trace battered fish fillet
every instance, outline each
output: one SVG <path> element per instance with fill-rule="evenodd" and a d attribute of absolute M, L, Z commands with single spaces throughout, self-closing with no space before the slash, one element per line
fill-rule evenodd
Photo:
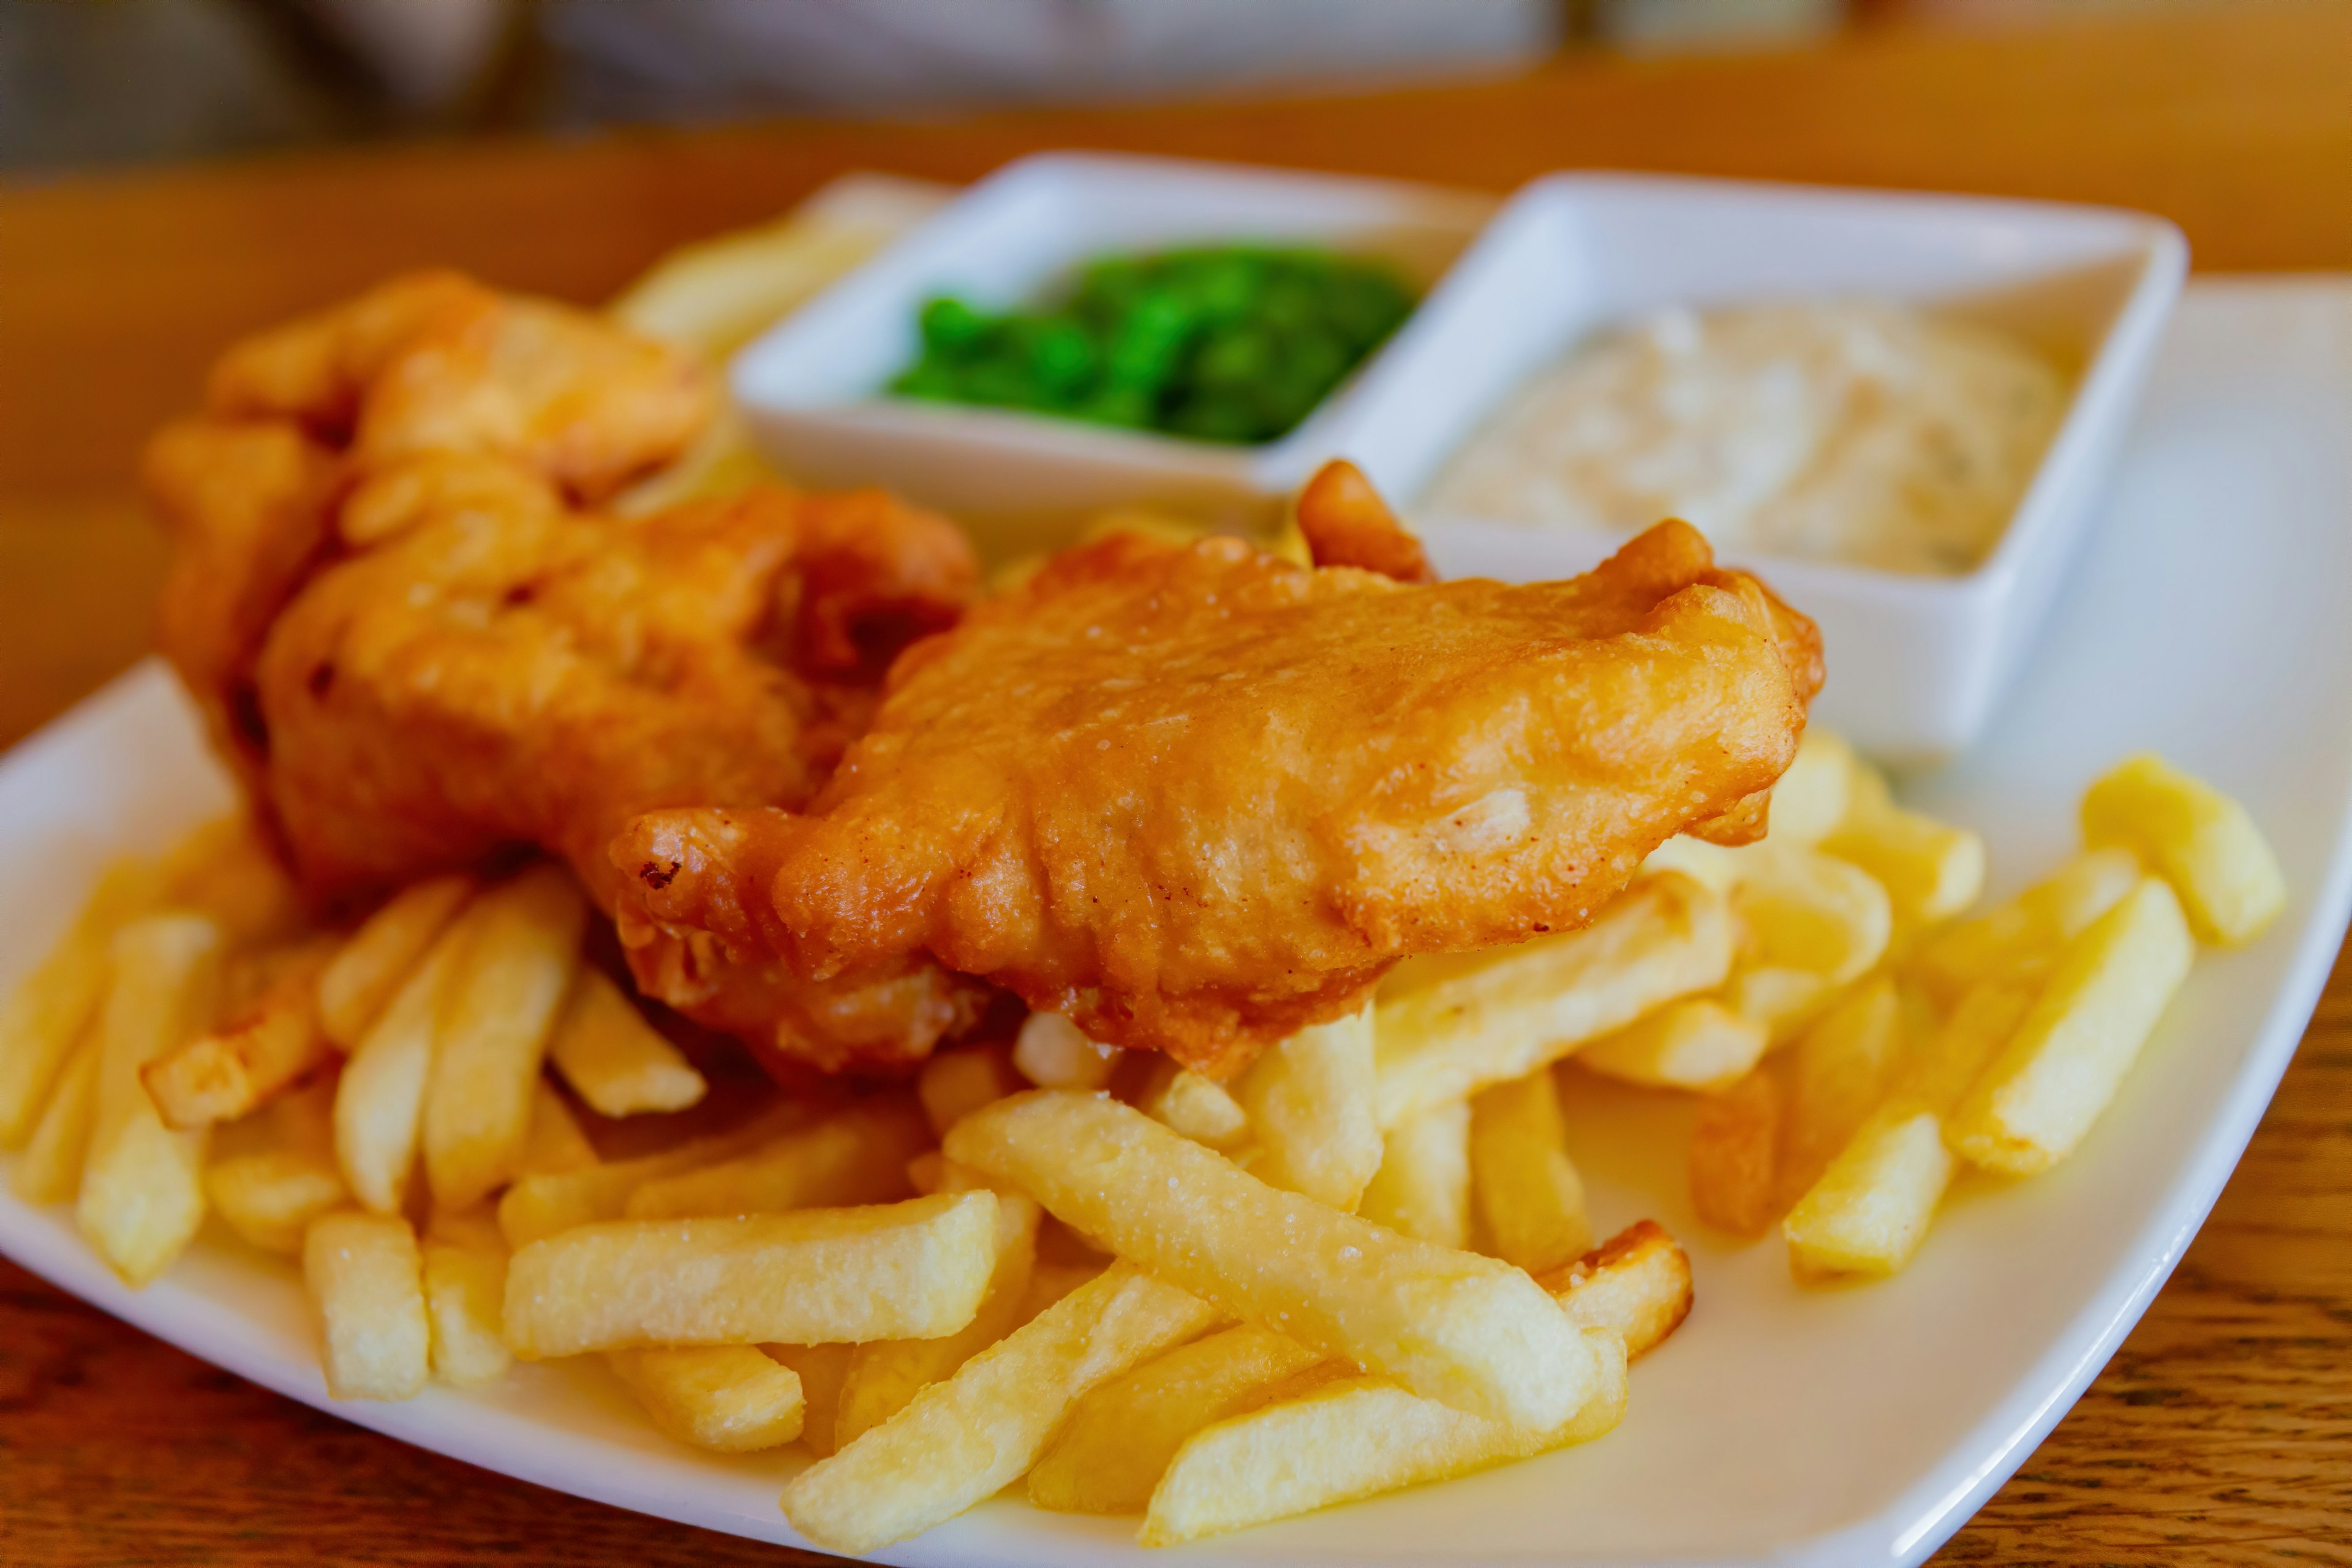
<path fill-rule="evenodd" d="M 1816 630 L 1744 574 L 1717 571 L 1700 534 L 1670 521 L 1637 538 L 1591 575 L 1564 583 L 1406 584 L 1360 569 L 1297 567 L 1224 538 L 1185 546 L 1124 534 L 1062 555 L 1025 584 L 900 658 L 877 718 L 806 813 L 708 809 L 649 814 L 614 846 L 614 863 L 635 876 L 644 919 L 666 931 L 709 933 L 736 952 L 771 952 L 814 980 L 923 953 L 1069 1016 L 1095 1039 L 1163 1051 L 1222 1078 L 1274 1039 L 1355 1008 L 1385 970 L 1404 956 L 1508 943 L 1589 921 L 1664 838 L 1692 828 L 1753 837 L 1770 786 L 1792 758 L 1822 671 Z"/>
<path fill-rule="evenodd" d="M 804 805 L 878 701 L 880 674 L 901 646 L 957 618 L 977 575 L 968 546 L 951 524 L 877 493 L 799 498 L 772 488 L 625 521 L 582 506 L 668 459 L 693 439 L 708 404 L 687 361 L 590 316 L 438 275 L 389 285 L 340 310 L 240 345 L 214 374 L 211 416 L 166 430 L 151 447 L 147 478 L 180 545 L 163 606 L 161 642 L 203 703 L 308 888 L 326 900 L 362 896 L 528 845 L 564 857 L 607 910 L 624 889 L 606 851 L 614 833 L 645 809 L 684 804 Z M 737 963 L 713 944 L 640 931 L 629 955 L 645 988 L 696 1017 L 826 1068 L 919 1057 L 985 1005 L 986 988 L 912 957 L 813 983 L 768 960 Z"/>

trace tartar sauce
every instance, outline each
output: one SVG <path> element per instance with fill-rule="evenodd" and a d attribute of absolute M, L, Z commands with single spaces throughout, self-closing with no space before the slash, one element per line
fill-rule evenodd
<path fill-rule="evenodd" d="M 1998 539 L 2063 416 L 2067 384 L 2057 368 L 2021 341 L 1992 329 L 1889 302 L 1842 300 L 1665 312 L 1590 345 L 1522 386 L 1496 420 L 1455 455 L 1420 508 L 1432 515 L 1633 531 L 1679 515 L 1727 550 L 1844 562 L 1911 574 L 1956 574 L 1974 568 Z"/>

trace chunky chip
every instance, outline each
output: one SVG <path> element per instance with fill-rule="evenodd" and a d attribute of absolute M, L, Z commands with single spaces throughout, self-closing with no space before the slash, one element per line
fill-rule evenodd
<path fill-rule="evenodd" d="M 1457 1101 L 1420 1112 L 1384 1134 L 1382 1160 L 1358 1208 L 1364 1217 L 1413 1237 L 1457 1249 L 1467 1247 L 1470 1229 L 1469 1103 Z"/>
<path fill-rule="evenodd" d="M 983 1190 L 912 1199 L 899 1204 L 727 1218 L 614 1221 L 581 1226 L 520 1248 L 509 1264 L 504 1320 L 510 1348 L 528 1359 L 656 1345 L 788 1343 L 940 1337 L 969 1323 L 985 1294 L 994 1267 L 997 1199 Z"/>
<path fill-rule="evenodd" d="M 1423 1110 L 1465 1098 L 1488 1084 L 1517 1079 L 1631 1023 L 1666 1002 L 1722 984 L 1729 972 L 1737 942 L 1728 906 L 1717 891 L 1676 872 L 1645 877 L 1611 904 L 1588 927 L 1503 949 L 1404 962 L 1382 983 L 1375 1016 L 1378 1123 L 1390 1130 Z"/>
<path fill-rule="evenodd" d="M 161 874 L 142 862 L 125 859 L 110 868 L 79 916 L 38 966 L 18 982 L 0 1012 L 0 1148 L 17 1149 L 31 1136 L 64 1063 L 97 1019 L 108 984 L 110 947 L 119 928 L 151 907 L 160 889 Z"/>
<path fill-rule="evenodd" d="M 782 1494 L 782 1511 L 795 1529 L 822 1550 L 862 1554 L 926 1531 L 994 1494 L 1026 1471 L 1079 1398 L 1146 1358 L 1206 1331 L 1219 1315 L 1213 1308 L 1173 1286 L 1121 1264 L 1077 1289 L 1003 1341 L 967 1362 L 950 1379 L 927 1387 L 898 1413 L 796 1477 Z"/>
<path fill-rule="evenodd" d="M 411 884 L 383 905 L 343 944 L 320 973 L 317 998 L 319 1022 L 328 1037 L 346 1052 L 354 1049 L 478 889 L 473 878 L 454 874 Z"/>
<path fill-rule="evenodd" d="M 801 1377 L 772 1358 L 748 1345 L 648 1349 L 611 1352 L 606 1360 L 656 1427 L 677 1441 L 718 1452 L 750 1452 L 778 1447 L 798 1436 L 803 1425 L 804 1401 Z"/>
<path fill-rule="evenodd" d="M 1580 1177 L 1567 1152 L 1565 1129 L 1553 1075 L 1549 1068 L 1482 1091 L 1472 1103 L 1469 1150 L 1474 1200 L 1492 1254 L 1533 1273 L 1577 1258 L 1590 1247 L 1593 1239 Z"/>
<path fill-rule="evenodd" d="M 1375 1119 L 1374 1019 L 1370 1006 L 1357 1015 L 1299 1031 L 1265 1052 L 1237 1079 L 1233 1096 L 1244 1111 L 1259 1152 L 1253 1172 L 1270 1184 L 1303 1194 L 1341 1210 L 1353 1210 L 1381 1160 L 1381 1134 Z"/>
<path fill-rule="evenodd" d="M 1279 1384 L 1327 1360 L 1273 1330 L 1240 1324 L 1171 1351 L 1091 1392 L 1076 1405 L 1066 1426 L 1027 1477 L 1027 1496 L 1034 1506 L 1063 1512 L 1119 1513 L 1143 1510 L 1168 1464 L 1192 1434 L 1219 1420 L 1254 1408 Z"/>
<path fill-rule="evenodd" d="M 2228 945 L 2241 944 L 2260 934 L 2285 907 L 2285 883 L 2274 854 L 2241 804 L 2149 753 L 2128 759 L 2093 784 L 2081 804 L 2081 820 L 2085 843 L 2094 848 L 2115 844 L 2134 850 L 2171 884 L 2199 940 Z"/>
<path fill-rule="evenodd" d="M 418 1246 L 408 1223 L 398 1216 L 349 1212 L 322 1216 L 310 1226 L 303 1247 L 304 1278 L 320 1321 L 324 1344 L 323 1369 L 329 1394 L 340 1399 L 405 1400 L 423 1391 L 428 1374 L 430 1337 Z"/>
<path fill-rule="evenodd" d="M 2004 982 L 1985 982 L 1973 988 L 1942 1026 L 1906 1066 L 1894 1092 L 1869 1118 L 1782 1222 L 1794 1268 L 1801 1275 L 1888 1275 L 1902 1268 L 1916 1252 L 1952 1174 L 1953 1161 L 1945 1145 L 1944 1121 L 1988 1064 L 2017 1031 L 2034 998 L 2031 991 Z"/>
<path fill-rule="evenodd" d="M 2073 1152 L 2108 1103 L 2188 973 L 2194 955 L 2194 942 L 2179 900 L 2168 884 L 2151 877 L 2070 944 L 2032 1009 L 1998 1057 L 1952 1114 L 1946 1139 L 1954 1151 L 1979 1166 L 2010 1175 L 2030 1175 L 2047 1169 Z"/>
<path fill-rule="evenodd" d="M 226 934 L 216 921 L 194 914 L 158 914 L 128 922 L 114 936 L 101 1018 L 95 1112 L 78 1199 L 79 1227 L 92 1247 L 125 1281 L 141 1288 L 160 1275 L 194 1239 L 205 1212 L 202 1181 L 205 1133 L 169 1129 L 139 1079 L 140 1068 L 209 1026 L 218 990 Z"/>
<path fill-rule="evenodd" d="M 1115 1100 L 1075 1092 L 1036 1091 L 999 1102 L 964 1120 L 944 1142 L 949 1157 L 1017 1185 L 1077 1230 L 1243 1320 L 1279 1328 L 1315 1350 L 1374 1368 L 1438 1400 L 1520 1425 L 1554 1427 L 1582 1405 L 1598 1373 L 1588 1348 L 1524 1272 L 1496 1261 L 1414 1240 L 1264 1182 Z"/>
<path fill-rule="evenodd" d="M 1610 1329 L 1577 1330 L 1597 1371 L 1585 1402 L 1567 1419 L 1546 1426 L 1528 1426 L 1474 1415 L 1415 1395 L 1400 1384 L 1379 1378 L 1349 1376 L 1292 1400 L 1213 1425 L 1186 1441 L 1154 1490 L 1139 1539 L 1148 1545 L 1176 1544 L 1412 1485 L 1464 1474 L 1591 1439 L 1612 1430 L 1622 1417 L 1627 1394 L 1624 1341 Z"/>
<path fill-rule="evenodd" d="M 856 1346 L 839 1391 L 835 1426 L 835 1442 L 846 1443 L 884 1422 L 912 1400 L 922 1388 L 950 1376 L 971 1357 L 1005 1336 L 1024 1320 L 1024 1308 L 1034 1272 L 1040 1210 L 1030 1198 L 998 1194 L 996 1258 L 984 1297 L 971 1321 L 954 1332 L 940 1338 L 888 1340 Z"/>
<path fill-rule="evenodd" d="M 480 895 L 467 915 L 468 940 L 447 976 L 442 996 L 423 1123 L 424 1154 L 436 1203 L 457 1209 L 477 1205 L 520 1173 L 545 1047 L 577 971 L 587 904 L 567 870 L 540 864 Z"/>
<path fill-rule="evenodd" d="M 167 1125 L 184 1131 L 242 1118 L 332 1057 L 333 1047 L 320 1027 L 317 1010 L 317 977 L 332 952 L 331 943 L 315 941 L 289 954 L 284 968 L 254 1003 L 218 1028 L 207 1030 L 142 1067 L 141 1078 Z"/>
<path fill-rule="evenodd" d="M 708 1089 L 703 1077 L 646 1019 L 635 1002 L 600 969 L 582 967 L 548 1043 L 548 1058 L 575 1093 L 594 1111 L 608 1118 L 678 1110 L 699 1101 Z"/>
<path fill-rule="evenodd" d="M 1575 1058 L 1583 1068 L 1621 1080 L 1645 1086 L 1709 1091 L 1728 1087 L 1751 1070 L 1772 1041 L 1768 1024 L 1746 1016 L 1713 997 L 1691 997 L 1670 1003 L 1624 1029 L 1580 1048 Z"/>

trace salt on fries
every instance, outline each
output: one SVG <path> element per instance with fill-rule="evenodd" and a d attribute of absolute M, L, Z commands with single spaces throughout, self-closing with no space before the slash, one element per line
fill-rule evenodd
<path fill-rule="evenodd" d="M 697 1105 L 711 1087 L 614 979 L 582 957 L 584 903 L 553 867 L 416 884 L 342 935 L 305 931 L 249 828 L 218 826 L 156 865 L 121 865 L 0 1016 L 0 1142 L 23 1150 L 10 1182 L 29 1201 L 72 1204 L 93 1248 L 134 1285 L 166 1268 L 212 1211 L 255 1247 L 300 1259 L 334 1396 L 386 1399 L 497 1381 L 518 1357 L 596 1356 L 669 1437 L 719 1453 L 801 1446 L 814 1457 L 781 1498 L 793 1527 L 827 1549 L 867 1552 L 942 1522 L 1023 1478 L 1037 1507 L 1140 1515 L 1145 1542 L 1175 1543 L 1574 1445 L 1613 1427 L 1627 1401 L 1626 1364 L 1672 1334 L 1691 1308 L 1690 1263 L 1672 1237 L 1645 1221 L 1596 1250 L 1557 1095 L 1562 1061 L 1658 1092 L 1699 1095 L 1688 1166 L 1701 1218 L 1735 1236 L 1781 1230 L 1799 1277 L 1889 1275 L 1916 1255 L 1960 1171 L 2032 1174 L 2081 1146 L 2189 970 L 2197 941 L 2247 941 L 2284 901 L 2276 862 L 2235 803 L 2151 758 L 2126 763 L 2085 795 L 2083 852 L 2006 903 L 1969 917 L 1985 864 L 1974 835 L 1895 805 L 1883 780 L 1832 737 L 1811 736 L 1775 795 L 1770 837 L 1743 850 L 1675 840 L 1591 927 L 1496 952 L 1401 965 L 1365 1014 L 1302 1032 L 1223 1085 L 1160 1058 L 1108 1052 L 1057 1015 L 933 1057 L 908 1085 L 853 1097 L 781 1097 L 608 1160 L 596 1128 Z"/>

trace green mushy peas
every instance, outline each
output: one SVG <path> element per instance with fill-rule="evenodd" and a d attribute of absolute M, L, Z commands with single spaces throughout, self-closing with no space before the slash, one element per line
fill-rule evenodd
<path fill-rule="evenodd" d="M 888 384 L 897 395 L 1038 411 L 1076 419 L 1227 443 L 1262 443 L 1287 434 L 1406 318 L 1416 300 L 1399 275 L 1380 263 L 1317 250 L 1223 244 L 1137 257 L 1104 257 L 1087 265 L 1067 298 L 1048 309 L 989 315 L 953 297 L 934 298 L 921 309 L 921 357 Z"/>

